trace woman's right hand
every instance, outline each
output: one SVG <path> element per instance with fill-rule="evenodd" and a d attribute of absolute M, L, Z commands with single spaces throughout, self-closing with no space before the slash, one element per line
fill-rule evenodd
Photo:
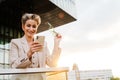
<path fill-rule="evenodd" d="M 34 43 L 33 41 L 30 45 L 30 48 L 28 52 L 28 57 L 30 57 L 36 52 L 40 51 L 43 47 L 44 46 L 40 44 L 40 43 L 36 41 Z"/>

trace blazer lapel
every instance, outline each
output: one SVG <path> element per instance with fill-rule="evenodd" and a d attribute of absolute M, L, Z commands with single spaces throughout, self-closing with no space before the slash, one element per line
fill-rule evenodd
<path fill-rule="evenodd" d="M 25 53 L 27 53 L 29 49 L 29 47 L 26 39 L 24 35 L 21 39 L 22 47 Z"/>

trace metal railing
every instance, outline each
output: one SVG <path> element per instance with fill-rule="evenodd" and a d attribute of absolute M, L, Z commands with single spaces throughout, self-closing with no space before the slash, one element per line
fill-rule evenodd
<path fill-rule="evenodd" d="M 0 69 L 0 76 L 3 76 L 3 78 L 5 78 L 5 76 L 8 76 L 9 77 L 10 75 L 19 75 L 19 74 L 37 74 L 37 73 L 45 73 L 47 75 L 47 77 L 53 76 L 53 79 L 55 77 L 58 78 L 58 77 L 56 77 L 56 74 L 57 76 L 60 74 L 61 75 L 62 72 L 62 76 L 61 77 L 63 77 L 64 74 L 64 79 L 62 78 L 61 79 L 57 79 L 57 80 L 68 80 L 67 73 L 69 71 L 69 68 L 68 67 L 52 67 L 52 68 Z M 9 79 L 4 79 L 4 80 L 9 80 Z M 47 79 L 47 80 L 51 80 L 51 79 Z M 57 74 L 59 74 L 57 75 Z M 54 76 L 53 76 L 54 75 Z M 1 80 L 2 80 L 2 79 Z"/>

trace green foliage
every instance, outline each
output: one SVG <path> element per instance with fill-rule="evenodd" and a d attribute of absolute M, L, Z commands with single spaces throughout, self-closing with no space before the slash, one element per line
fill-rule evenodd
<path fill-rule="evenodd" d="M 120 80 L 120 78 L 116 77 L 112 77 L 111 80 Z"/>

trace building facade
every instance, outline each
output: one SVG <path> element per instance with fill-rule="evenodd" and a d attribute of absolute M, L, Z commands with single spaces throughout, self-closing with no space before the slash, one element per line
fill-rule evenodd
<path fill-rule="evenodd" d="M 79 73 L 78 72 L 77 75 L 79 74 L 80 77 L 80 80 L 110 80 L 111 79 L 113 75 L 112 76 L 112 71 L 110 70 L 88 70 L 84 71 L 79 71 Z M 68 80 L 77 80 L 76 76 L 76 71 L 74 70 L 70 71 L 68 73 Z"/>

